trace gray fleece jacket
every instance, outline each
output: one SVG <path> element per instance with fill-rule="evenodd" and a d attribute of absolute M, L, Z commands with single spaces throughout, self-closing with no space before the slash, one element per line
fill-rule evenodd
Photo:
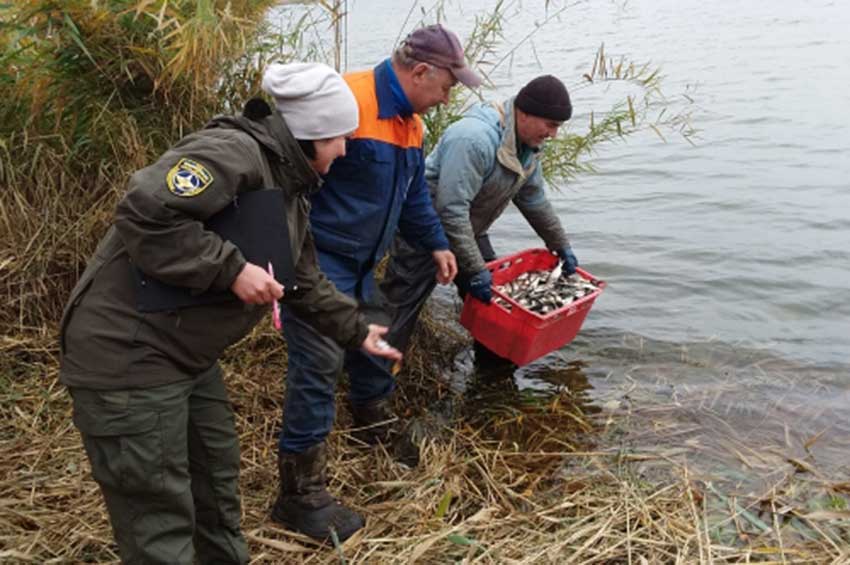
<path fill-rule="evenodd" d="M 555 250 L 569 245 L 568 238 L 545 193 L 545 186 L 537 154 L 525 146 L 517 147 L 513 98 L 499 104 L 479 104 L 470 109 L 463 118 L 449 126 L 426 160 L 425 178 L 429 186 L 434 206 L 440 217 L 462 275 L 471 276 L 486 267 L 475 240 L 476 236 L 484 234 L 512 200 L 549 249 Z"/>

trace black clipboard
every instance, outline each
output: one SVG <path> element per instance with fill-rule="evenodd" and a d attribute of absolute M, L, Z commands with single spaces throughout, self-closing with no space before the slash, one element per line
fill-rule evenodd
<path fill-rule="evenodd" d="M 261 189 L 239 194 L 230 205 L 204 221 L 205 228 L 218 234 L 222 239 L 230 241 L 239 249 L 247 261 L 264 268 L 271 262 L 276 280 L 282 284 L 287 291 L 297 291 L 296 277 L 286 213 L 286 204 L 283 191 L 279 189 Z M 141 312 L 155 312 L 240 300 L 231 291 L 194 293 L 188 288 L 170 285 L 145 274 L 138 267 L 133 266 L 136 283 L 137 309 Z"/>

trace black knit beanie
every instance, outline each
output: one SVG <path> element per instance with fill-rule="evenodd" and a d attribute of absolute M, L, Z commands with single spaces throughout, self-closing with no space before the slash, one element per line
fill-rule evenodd
<path fill-rule="evenodd" d="M 532 80 L 521 89 L 515 99 L 515 106 L 519 109 L 528 114 L 561 122 L 568 120 L 572 113 L 572 105 L 566 88 L 560 80 L 551 75 L 543 75 Z"/>

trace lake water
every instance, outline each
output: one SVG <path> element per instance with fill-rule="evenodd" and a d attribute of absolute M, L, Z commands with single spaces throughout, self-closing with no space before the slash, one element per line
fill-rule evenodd
<path fill-rule="evenodd" d="M 841 1 L 708 2 L 693 0 L 572 2 L 557 19 L 546 24 L 491 76 L 498 87 L 486 97 L 503 99 L 537 74 L 554 73 L 570 87 L 576 112 L 569 124 L 571 131 L 585 132 L 591 112 L 602 114 L 623 92 L 620 86 L 579 88 L 601 43 L 608 54 L 660 66 L 664 75 L 663 89 L 677 107 L 684 91 L 694 99 L 692 123 L 700 132 L 693 146 L 671 134 L 665 143 L 650 131 L 599 147 L 592 160 L 599 173 L 583 175 L 551 195 L 582 266 L 610 284 L 591 312 L 578 339 L 563 350 L 517 372 L 519 383 L 532 387 L 559 386 L 558 378 L 587 384 L 597 405 L 628 412 L 658 429 L 659 422 L 689 433 L 641 437 L 644 444 L 707 446 L 756 444 L 775 447 L 778 459 L 746 464 L 758 473 L 791 457 L 811 456 L 816 464 L 847 475 L 850 428 L 850 41 L 850 5 Z M 412 4 L 393 0 L 348 1 L 348 69 L 373 66 L 389 54 Z M 516 209 L 509 209 L 490 232 L 500 255 L 541 244 Z M 524 1 L 519 9 L 508 9 L 503 54 L 546 18 L 545 2 Z M 495 3 L 478 0 L 446 5 L 445 24 L 466 38 L 476 16 Z M 549 14 L 568 4 L 550 1 Z M 417 7 L 407 29 L 419 18 Z"/>

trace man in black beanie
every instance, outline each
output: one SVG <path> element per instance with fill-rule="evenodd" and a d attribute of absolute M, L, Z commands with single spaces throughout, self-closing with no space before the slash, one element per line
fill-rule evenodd
<path fill-rule="evenodd" d="M 526 113 L 560 122 L 568 120 L 572 114 L 572 107 L 568 92 L 562 82 L 552 75 L 543 75 L 532 80 L 520 90 L 515 100 L 515 105 Z"/>
<path fill-rule="evenodd" d="M 570 247 L 568 238 L 546 195 L 538 153 L 546 139 L 555 137 L 560 126 L 571 117 L 572 107 L 567 90 L 561 81 L 549 74 L 535 78 L 523 87 L 515 97 L 500 103 L 479 104 L 470 109 L 463 118 L 448 127 L 426 160 L 425 176 L 433 202 L 458 263 L 458 273 L 455 282 L 461 295 L 469 294 L 488 304 L 491 300 L 492 276 L 484 264 L 496 258 L 486 231 L 503 212 L 510 202 L 514 203 L 549 249 L 563 260 L 563 272 L 567 275 L 574 273 L 578 262 Z M 395 314 L 386 340 L 400 350 L 406 349 L 420 311 L 434 287 L 435 268 L 429 255 L 396 238 L 381 289 Z M 483 355 L 493 360 L 494 354 L 476 343 L 476 360 L 480 362 Z"/>

